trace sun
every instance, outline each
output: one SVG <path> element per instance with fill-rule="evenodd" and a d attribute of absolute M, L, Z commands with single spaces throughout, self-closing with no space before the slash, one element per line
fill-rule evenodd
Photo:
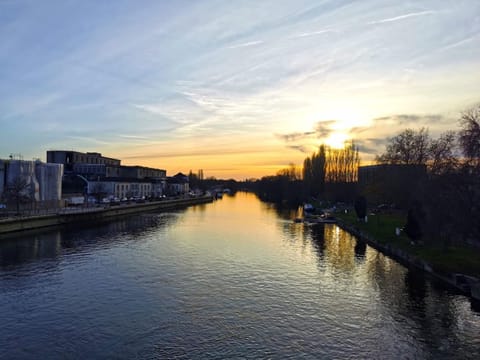
<path fill-rule="evenodd" d="M 348 138 L 348 135 L 344 133 L 340 132 L 333 132 L 325 141 L 326 145 L 330 146 L 331 148 L 338 149 L 344 148 L 344 145 Z"/>

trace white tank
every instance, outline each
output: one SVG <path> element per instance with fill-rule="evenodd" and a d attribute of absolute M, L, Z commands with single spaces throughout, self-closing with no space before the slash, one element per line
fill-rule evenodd
<path fill-rule="evenodd" d="M 39 200 L 42 201 L 61 200 L 62 194 L 61 190 L 62 184 L 63 168 L 63 164 L 45 163 L 39 162 L 41 161 L 36 161 L 35 172 L 36 176 L 39 186 Z"/>
<path fill-rule="evenodd" d="M 22 181 L 25 185 L 22 191 L 24 195 L 28 196 L 33 200 L 39 201 L 39 185 L 35 175 L 35 164 L 33 161 L 15 160 L 10 160 L 8 165 L 8 169 L 6 173 L 6 184 L 9 185 L 15 182 Z"/>

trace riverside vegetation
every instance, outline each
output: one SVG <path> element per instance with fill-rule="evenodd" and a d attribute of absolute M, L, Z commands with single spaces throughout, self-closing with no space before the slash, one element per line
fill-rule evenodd
<path fill-rule="evenodd" d="M 347 215 L 341 215 L 344 221 L 354 224 L 373 236 L 376 240 L 397 247 L 430 263 L 439 271 L 454 272 L 480 277 L 480 200 L 480 104 L 461 114 L 458 122 L 461 129 L 448 131 L 435 138 L 430 136 L 428 128 L 407 129 L 388 140 L 384 153 L 376 155 L 376 164 L 424 167 L 424 175 L 412 186 L 401 186 L 388 193 L 378 187 L 362 188 L 358 186 L 359 149 L 353 140 L 342 149 L 332 149 L 322 144 L 318 151 L 305 159 L 302 169 L 292 165 L 273 176 L 268 176 L 248 184 L 262 200 L 297 205 L 303 202 L 316 202 L 317 206 L 341 202 L 345 204 L 352 204 L 361 196 L 365 201 L 365 213 L 375 212 L 379 204 L 386 204 L 393 209 L 390 214 L 377 214 L 367 223 L 360 222 L 352 211 Z M 395 233 L 395 228 L 404 229 L 399 237 Z"/>

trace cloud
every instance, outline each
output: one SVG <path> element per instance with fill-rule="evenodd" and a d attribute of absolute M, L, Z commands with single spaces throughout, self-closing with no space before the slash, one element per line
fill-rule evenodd
<path fill-rule="evenodd" d="M 314 127 L 314 130 L 310 131 L 300 132 L 293 132 L 285 134 L 275 134 L 276 137 L 288 143 L 297 142 L 302 142 L 308 139 L 324 139 L 328 137 L 333 131 L 332 126 L 338 122 L 335 120 L 323 120 L 317 122 Z M 304 144 L 290 144 L 286 147 L 292 148 L 303 151 L 307 148 Z"/>
<path fill-rule="evenodd" d="M 388 139 L 384 138 L 369 138 L 365 139 L 360 139 L 355 141 L 356 146 L 358 146 L 360 154 L 372 155 L 376 155 L 382 153 L 388 141 Z"/>
<path fill-rule="evenodd" d="M 276 134 L 275 136 L 285 141 L 286 142 L 291 142 L 306 139 L 317 133 L 314 131 L 310 131 L 308 132 L 297 132 L 286 134 Z"/>
<path fill-rule="evenodd" d="M 392 124 L 409 127 L 412 126 L 421 126 L 436 125 L 440 123 L 450 122 L 451 119 L 443 115 L 439 114 L 427 114 L 423 115 L 413 114 L 397 114 L 393 115 L 385 116 L 373 119 L 374 122 L 380 124 Z"/>
<path fill-rule="evenodd" d="M 290 37 L 292 39 L 307 37 L 319 35 L 336 32 L 335 30 L 329 29 L 324 29 L 322 30 L 314 31 L 297 34 Z"/>
<path fill-rule="evenodd" d="M 426 11 L 417 12 L 400 15 L 395 17 L 387 18 L 382 19 L 369 22 L 368 24 L 370 25 L 375 24 L 379 24 L 384 23 L 393 22 L 406 19 L 408 18 L 422 16 L 435 14 L 437 11 L 426 10 Z"/>
<path fill-rule="evenodd" d="M 327 137 L 333 132 L 332 125 L 335 125 L 337 122 L 337 120 L 323 120 L 316 123 L 315 130 L 316 133 L 318 138 L 325 138 Z"/>
<path fill-rule="evenodd" d="M 149 137 L 145 136 L 134 135 L 118 134 L 117 136 L 121 138 L 136 140 L 149 140 Z"/>
<path fill-rule="evenodd" d="M 230 49 L 233 49 L 252 46 L 258 45 L 263 43 L 264 42 L 260 40 L 258 41 L 252 41 L 238 44 L 227 47 Z"/>
<path fill-rule="evenodd" d="M 290 145 L 286 147 L 288 148 L 299 151 L 303 153 L 309 154 L 311 152 L 311 148 L 310 146 L 298 145 Z"/>

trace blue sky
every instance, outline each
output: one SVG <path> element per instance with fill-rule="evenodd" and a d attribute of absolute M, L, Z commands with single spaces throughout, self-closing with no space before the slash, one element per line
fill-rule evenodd
<path fill-rule="evenodd" d="M 0 159 L 19 152 L 25 158 L 44 158 L 47 149 L 71 149 L 79 151 L 98 151 L 107 156 L 119 158 L 125 163 L 165 168 L 170 173 L 202 169 L 207 176 L 243 178 L 272 174 L 292 162 L 298 164 L 323 142 L 335 145 L 353 137 L 361 147 L 364 162 L 383 151 L 386 138 L 406 128 L 428 127 L 432 136 L 458 127 L 458 113 L 480 101 L 480 0 L 430 0 L 408 1 L 366 0 L 305 1 L 68 1 L 0 0 Z"/>

